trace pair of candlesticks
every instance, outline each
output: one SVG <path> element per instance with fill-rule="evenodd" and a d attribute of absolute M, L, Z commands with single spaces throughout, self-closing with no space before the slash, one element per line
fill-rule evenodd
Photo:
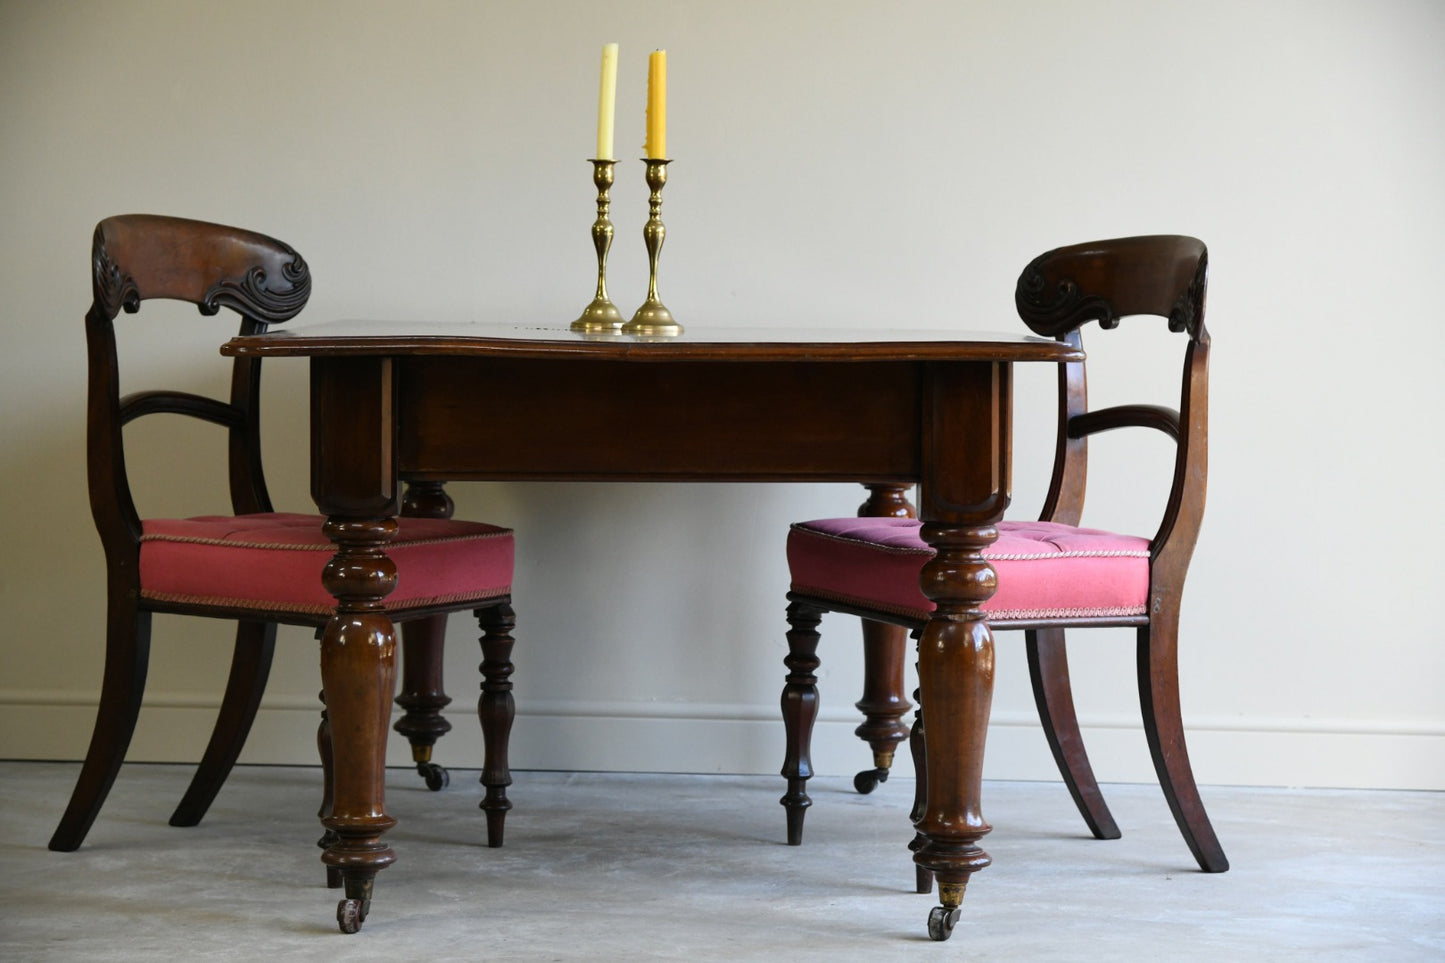
<path fill-rule="evenodd" d="M 657 287 L 658 260 L 666 232 L 661 216 L 662 190 L 666 182 L 668 159 L 643 158 L 646 165 L 646 182 L 650 189 L 649 214 L 643 233 L 649 260 L 649 279 L 647 296 L 630 321 L 624 321 L 621 313 L 608 295 L 606 283 L 606 261 L 615 231 L 609 216 L 614 160 L 592 159 L 594 183 L 597 189 L 597 216 L 591 231 L 598 264 L 598 277 L 595 297 L 571 326 L 571 330 L 586 333 L 615 333 L 650 336 L 671 336 L 681 334 L 683 329 L 659 298 Z"/>

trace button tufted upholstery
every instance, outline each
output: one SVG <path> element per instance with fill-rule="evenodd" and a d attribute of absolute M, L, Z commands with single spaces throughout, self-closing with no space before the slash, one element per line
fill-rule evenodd
<path fill-rule="evenodd" d="M 998 592 L 982 606 L 992 621 L 1110 617 L 1146 614 L 1149 583 L 1149 544 L 1147 539 L 1049 522 L 1006 521 L 999 523 L 999 538 L 984 554 L 998 573 Z M 920 570 L 935 553 L 920 537 L 920 523 L 914 519 L 850 517 L 803 522 L 792 525 L 786 546 L 793 591 L 854 606 L 922 619 L 935 607 L 920 591 Z"/>
<path fill-rule="evenodd" d="M 336 549 L 322 529 L 323 517 L 314 514 L 260 513 L 251 515 L 145 520 L 140 550 L 141 596 L 150 601 L 210 605 L 326 616 L 335 608 L 335 601 L 322 584 L 322 571 Z M 389 612 L 440 605 L 455 605 L 509 594 L 514 554 L 513 533 L 508 529 L 470 521 L 402 517 L 396 537 L 384 547 L 397 569 L 397 585 L 384 601 Z"/>

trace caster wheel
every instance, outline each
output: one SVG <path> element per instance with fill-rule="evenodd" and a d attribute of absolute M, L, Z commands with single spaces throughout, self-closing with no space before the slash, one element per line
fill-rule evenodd
<path fill-rule="evenodd" d="M 424 778 L 427 788 L 435 793 L 449 786 L 449 773 L 447 769 L 434 763 L 418 764 L 418 773 Z"/>
<path fill-rule="evenodd" d="M 940 942 L 949 940 L 961 911 L 957 908 L 949 910 L 942 906 L 935 906 L 931 912 L 928 921 L 928 932 L 931 940 Z"/>
<path fill-rule="evenodd" d="M 871 793 L 879 784 L 887 781 L 889 770 L 880 768 L 859 772 L 854 779 L 854 787 L 859 794 L 866 795 Z"/>
<path fill-rule="evenodd" d="M 353 934 L 359 931 L 367 916 L 370 900 L 344 899 L 338 903 L 337 912 L 337 922 L 342 933 Z"/>

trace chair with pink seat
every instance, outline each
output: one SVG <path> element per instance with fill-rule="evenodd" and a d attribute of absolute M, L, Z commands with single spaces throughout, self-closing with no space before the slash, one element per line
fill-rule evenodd
<path fill-rule="evenodd" d="M 49 846 L 64 852 L 80 847 L 113 785 L 134 732 L 147 672 L 151 620 L 156 612 L 235 620 L 238 624 L 230 673 L 217 721 L 200 765 L 170 823 L 181 827 L 198 824 L 224 783 L 251 729 L 270 669 L 278 624 L 324 627 L 336 605 L 325 583 L 351 574 L 328 571 L 335 549 L 320 515 L 273 512 L 261 468 L 259 424 L 260 360 L 235 359 L 228 402 L 179 391 L 120 393 L 115 320 L 122 310 L 135 314 L 144 300 L 171 299 L 196 304 L 202 315 L 215 315 L 222 306 L 239 313 L 242 334 L 259 333 L 298 314 L 307 302 L 312 284 L 307 264 L 294 249 L 267 236 L 219 225 L 151 214 L 107 218 L 95 228 L 92 247 L 93 302 L 85 318 L 89 353 L 88 462 L 91 510 L 107 559 L 107 618 L 104 677 L 94 733 L 69 804 Z M 395 587 L 382 604 L 398 624 L 473 609 L 481 624 L 484 680 L 480 711 L 486 755 L 483 777 L 489 844 L 501 845 L 510 778 L 506 748 L 513 715 L 511 688 L 513 534 L 507 529 L 478 522 L 430 518 L 402 518 L 386 550 L 397 571 Z M 184 518 L 141 518 L 127 476 L 123 427 L 139 417 L 163 413 L 193 417 L 222 426 L 229 436 L 230 514 Z M 323 723 L 320 742 L 326 764 L 330 740 Z"/>
<path fill-rule="evenodd" d="M 1205 500 L 1209 336 L 1204 325 L 1207 255 L 1203 242 L 1185 236 L 1145 236 L 1083 244 L 1049 251 L 1027 265 L 1016 286 L 1016 307 L 1033 332 L 1082 346 L 1080 327 L 1091 319 L 1110 330 L 1125 316 L 1150 315 L 1167 318 L 1169 330 L 1187 335 L 1179 409 L 1135 404 L 1088 410 L 1083 361 L 1060 364 L 1056 454 L 1051 483 L 1039 521 L 1003 521 L 986 557 L 997 573 L 997 591 L 983 606 L 993 630 L 1023 629 L 1035 701 L 1054 758 L 1082 816 L 1096 838 L 1118 838 L 1121 834 L 1100 792 L 1082 740 L 1072 698 L 1064 630 L 1102 626 L 1135 626 L 1137 673 L 1145 732 L 1159 781 L 1178 826 L 1201 869 L 1221 873 L 1229 866 L 1199 795 L 1187 753 L 1180 711 L 1177 663 L 1178 622 L 1184 580 L 1199 530 Z M 817 711 L 818 623 L 825 612 L 840 612 L 920 631 L 934 605 L 920 590 L 920 571 L 933 554 L 915 519 L 851 517 L 797 523 L 788 532 L 787 551 L 791 581 L 786 685 L 781 699 L 788 743 L 784 766 L 789 844 L 800 844 L 812 770 L 809 745 Z M 1169 435 L 1177 444 L 1172 483 L 1163 519 L 1151 538 L 1081 527 L 1089 435 L 1124 427 L 1148 427 Z M 927 706 L 921 706 L 911 739 L 922 797 L 922 732 L 927 730 Z M 919 892 L 931 887 L 931 874 L 919 869 Z"/>

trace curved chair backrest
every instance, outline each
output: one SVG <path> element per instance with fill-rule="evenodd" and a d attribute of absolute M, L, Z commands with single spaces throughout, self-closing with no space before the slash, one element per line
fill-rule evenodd
<path fill-rule="evenodd" d="M 1158 235 L 1093 242 L 1054 249 L 1034 259 L 1022 272 L 1016 289 L 1015 302 L 1021 318 L 1035 333 L 1056 338 L 1094 319 L 1105 329 L 1116 327 L 1120 318 L 1133 315 L 1154 315 L 1168 318 L 1170 331 L 1188 331 L 1197 339 L 1201 336 L 1207 274 L 1207 250 L 1202 241 L 1186 236 Z"/>
<path fill-rule="evenodd" d="M 234 362 L 230 401 L 224 402 L 179 391 L 145 391 L 120 397 L 114 321 L 122 309 L 134 314 L 146 299 L 175 299 L 195 304 L 203 315 L 215 315 L 223 305 L 241 314 L 241 334 L 264 332 L 269 323 L 286 321 L 303 310 L 311 289 L 309 267 L 296 251 L 279 241 L 250 231 L 186 219 L 152 215 L 126 215 L 105 219 L 96 226 L 92 248 L 93 302 L 86 318 L 89 357 L 88 462 L 92 512 L 109 558 L 138 553 L 141 524 L 130 493 L 125 467 L 122 425 L 143 415 L 161 412 L 185 414 L 228 427 L 232 508 L 237 514 L 271 510 L 261 468 L 258 423 L 259 359 L 238 359 Z"/>
<path fill-rule="evenodd" d="M 97 225 L 93 242 L 93 281 L 96 306 L 113 319 L 122 306 L 133 314 L 143 300 L 163 298 L 187 301 L 198 305 L 203 314 L 214 314 L 223 305 L 262 321 L 279 322 L 293 318 L 305 305 L 310 293 L 310 273 L 304 260 L 290 246 L 255 232 L 197 221 L 156 215 L 125 215 L 105 219 Z"/>
<path fill-rule="evenodd" d="M 1081 346 L 1080 326 L 1092 320 L 1107 329 L 1116 327 L 1123 316 L 1150 315 L 1167 318 L 1170 331 L 1188 333 L 1179 410 L 1147 405 L 1128 405 L 1088 411 L 1083 361 L 1059 366 L 1059 421 L 1054 471 L 1042 519 L 1080 525 L 1084 499 L 1088 435 L 1121 427 L 1150 427 L 1170 435 L 1178 443 L 1173 481 L 1163 520 L 1151 544 L 1151 595 L 1179 591 L 1197 536 L 1204 506 L 1207 468 L 1207 409 L 1209 336 L 1204 324 L 1207 283 L 1207 248 L 1191 236 L 1159 235 L 1101 241 L 1054 249 L 1032 260 L 1018 279 L 1015 298 L 1019 315 L 1033 332 Z"/>

